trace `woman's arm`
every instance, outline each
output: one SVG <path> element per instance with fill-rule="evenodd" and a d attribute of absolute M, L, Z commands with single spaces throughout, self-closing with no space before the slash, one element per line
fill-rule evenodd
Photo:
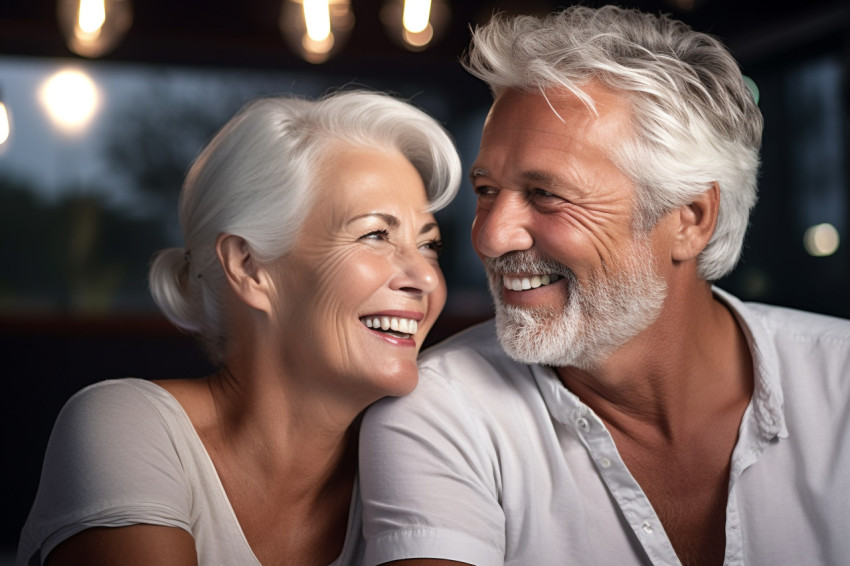
<path fill-rule="evenodd" d="M 181 528 L 150 525 L 134 525 L 125 527 L 100 527 L 87 529 L 69 538 L 58 545 L 49 555 L 45 564 L 49 566 L 74 566 L 78 565 L 97 566 L 115 565 L 120 566 L 148 566 L 152 564 L 167 564 L 171 566 L 197 566 L 198 562 L 193 537 Z"/>

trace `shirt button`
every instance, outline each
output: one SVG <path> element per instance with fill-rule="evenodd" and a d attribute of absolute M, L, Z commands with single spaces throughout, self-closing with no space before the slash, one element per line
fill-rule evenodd
<path fill-rule="evenodd" d="M 602 457 L 599 462 L 601 466 L 601 467 L 605 469 L 610 468 L 611 464 L 611 460 L 606 457 Z"/>
<path fill-rule="evenodd" d="M 590 427 L 589 423 L 587 419 L 583 417 L 581 417 L 576 420 L 576 423 L 577 427 L 583 431 L 587 431 Z"/>
<path fill-rule="evenodd" d="M 642 529 L 645 533 L 650 534 L 652 534 L 654 530 L 652 526 L 649 521 L 645 521 L 642 525 Z"/>

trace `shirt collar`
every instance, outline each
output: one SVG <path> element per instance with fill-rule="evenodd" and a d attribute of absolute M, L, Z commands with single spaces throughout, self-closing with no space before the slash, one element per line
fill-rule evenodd
<path fill-rule="evenodd" d="M 753 360 L 754 380 L 754 391 L 745 419 L 752 418 L 757 442 L 764 443 L 778 436 L 785 439 L 788 435 L 783 410 L 783 397 L 779 376 L 778 356 L 773 342 L 769 337 L 761 318 L 737 298 L 717 287 L 713 287 L 714 295 L 728 307 L 735 316 L 746 337 Z M 531 367 L 532 373 L 552 417 L 563 424 L 571 424 L 578 418 L 594 413 L 580 399 L 563 385 L 552 368 L 535 365 Z"/>

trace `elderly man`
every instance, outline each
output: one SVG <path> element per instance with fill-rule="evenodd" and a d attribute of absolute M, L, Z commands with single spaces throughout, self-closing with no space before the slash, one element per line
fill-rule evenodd
<path fill-rule="evenodd" d="M 743 302 L 711 285 L 735 266 L 755 197 L 762 119 L 735 61 L 718 41 L 669 18 L 606 6 L 597 10 L 577 6 L 544 18 L 498 18 L 476 31 L 466 67 L 489 84 L 495 97 L 470 176 L 479 200 L 471 239 L 485 266 L 496 307 L 496 320 L 464 332 L 423 355 L 418 389 L 408 397 L 381 402 L 367 413 L 362 430 L 360 459 L 368 563 L 511 565 L 746 564 L 846 564 L 850 553 L 850 322 Z"/>

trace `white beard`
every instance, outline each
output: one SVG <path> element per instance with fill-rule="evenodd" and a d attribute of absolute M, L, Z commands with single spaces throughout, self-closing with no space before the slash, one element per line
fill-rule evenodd
<path fill-rule="evenodd" d="M 504 350 L 513 359 L 522 363 L 558 367 L 573 366 L 587 371 L 596 368 L 615 350 L 625 344 L 654 322 L 660 313 L 667 293 L 666 285 L 653 268 L 651 251 L 646 240 L 630 244 L 624 254 L 625 260 L 617 272 L 604 265 L 585 282 L 579 282 L 573 272 L 559 263 L 536 258 L 532 252 L 515 252 L 493 259 L 485 259 L 491 293 L 495 301 L 497 334 Z M 503 283 L 501 273 L 556 273 L 565 277 L 568 296 L 567 303 L 562 307 L 547 305 L 531 308 L 506 305 L 502 298 Z"/>

